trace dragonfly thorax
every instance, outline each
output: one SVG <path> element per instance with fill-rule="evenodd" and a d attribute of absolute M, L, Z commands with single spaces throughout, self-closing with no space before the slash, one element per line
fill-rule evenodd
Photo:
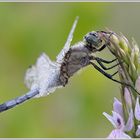
<path fill-rule="evenodd" d="M 68 52 L 67 52 L 61 65 L 60 80 L 63 84 L 64 87 L 67 83 L 69 78 L 78 71 L 82 68 L 88 65 L 89 65 L 90 60 L 90 56 L 91 52 L 83 45 L 85 44 L 79 43 L 75 45 L 70 48 Z"/>

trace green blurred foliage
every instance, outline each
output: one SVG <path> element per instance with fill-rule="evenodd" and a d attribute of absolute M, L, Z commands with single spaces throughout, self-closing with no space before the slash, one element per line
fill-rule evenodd
<path fill-rule="evenodd" d="M 24 85 L 24 74 L 29 65 L 34 64 L 41 52 L 46 52 L 53 61 L 62 48 L 65 42 L 73 22 L 77 14 L 80 18 L 74 35 L 73 44 L 81 40 L 86 33 L 93 30 L 103 30 L 107 27 L 117 32 L 122 32 L 130 38 L 132 36 L 138 41 L 140 35 L 139 30 L 140 21 L 139 17 L 140 7 L 139 3 L 132 4 L 128 3 L 89 3 L 83 2 L 85 3 L 0 3 L 0 66 L 0 101 L 1 103 L 7 100 L 23 94 L 29 90 Z M 81 71 L 69 80 L 69 84 L 64 88 L 56 90 L 54 93 L 46 97 L 38 99 L 34 99 L 8 111 L 0 114 L 0 137 L 30 137 L 28 138 L 37 137 L 41 138 L 48 137 L 106 137 L 113 128 L 102 114 L 105 111 L 110 113 L 112 108 L 113 97 L 119 97 L 119 85 L 106 78 L 90 66 Z M 107 59 L 113 59 L 113 56 L 106 50 L 101 53 L 100 56 Z M 114 71 L 110 71 L 111 74 Z"/>

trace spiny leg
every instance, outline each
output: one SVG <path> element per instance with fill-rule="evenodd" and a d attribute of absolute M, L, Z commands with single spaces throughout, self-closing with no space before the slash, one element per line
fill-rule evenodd
<path fill-rule="evenodd" d="M 119 65 L 121 63 L 118 63 L 110 67 L 103 66 L 105 65 L 101 63 L 103 62 L 99 61 L 101 60 L 95 57 L 95 59 L 100 66 L 105 70 L 109 70 Z"/>
<path fill-rule="evenodd" d="M 107 47 L 107 44 L 105 44 L 98 49 L 95 49 L 100 52 L 101 51 Z"/>
<path fill-rule="evenodd" d="M 112 77 L 116 75 L 118 72 L 117 70 L 116 72 L 111 75 Z"/>
<path fill-rule="evenodd" d="M 98 49 L 95 50 L 99 52 L 105 49 L 109 44 L 109 38 L 108 41 L 102 46 Z"/>
<path fill-rule="evenodd" d="M 97 70 L 105 76 L 110 79 L 118 83 L 125 84 L 123 83 L 122 82 L 115 79 L 113 79 L 114 73 L 113 76 L 110 74 L 109 74 L 96 65 L 95 63 L 91 62 L 89 63 Z"/>
<path fill-rule="evenodd" d="M 106 60 L 98 57 L 94 57 L 101 62 L 109 64 L 117 60 L 117 58 L 116 58 L 112 60 Z"/>
<path fill-rule="evenodd" d="M 96 60 L 96 62 L 103 68 L 101 69 L 107 70 L 111 69 L 119 65 L 121 63 L 118 63 L 112 66 L 107 68 L 108 67 L 104 66 L 104 64 L 101 64 L 103 63 L 101 62 L 106 63 L 108 64 L 113 62 L 117 60 L 118 59 L 114 59 L 110 61 L 102 59 L 102 58 L 92 56 L 91 55 L 90 60 Z"/>
<path fill-rule="evenodd" d="M 96 63 L 90 62 L 91 65 L 97 70 L 101 73 L 106 77 L 112 80 L 113 81 L 126 86 L 130 87 L 134 90 L 139 94 L 140 94 L 140 93 L 137 92 L 135 88 L 131 85 L 127 83 L 119 81 L 113 78 L 113 76 L 118 72 L 116 72 L 113 74 L 112 75 L 107 73 L 95 64 Z"/>

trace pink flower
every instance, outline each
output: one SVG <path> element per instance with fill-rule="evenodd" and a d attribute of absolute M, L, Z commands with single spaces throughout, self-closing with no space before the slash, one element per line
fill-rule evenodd
<path fill-rule="evenodd" d="M 105 112 L 103 112 L 103 114 L 111 123 L 114 127 L 115 128 L 110 134 L 108 137 L 109 138 L 130 138 L 130 136 L 129 136 L 124 132 L 128 132 L 132 130 L 134 125 L 133 117 L 134 117 L 132 108 L 131 110 L 130 110 L 128 119 L 126 123 L 125 122 L 123 115 L 122 107 L 122 103 L 116 98 L 114 98 L 113 108 L 112 115 L 112 116 L 108 114 Z"/>
<path fill-rule="evenodd" d="M 110 139 L 131 139 L 131 137 L 130 136 L 126 134 L 122 131 L 118 129 L 114 129 L 109 135 L 107 138 Z"/>

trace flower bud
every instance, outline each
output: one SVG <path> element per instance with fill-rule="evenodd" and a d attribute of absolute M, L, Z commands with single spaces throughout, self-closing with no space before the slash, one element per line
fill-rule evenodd
<path fill-rule="evenodd" d="M 111 52 L 116 53 L 116 44 L 118 47 L 119 41 L 118 37 L 114 34 L 113 33 L 110 37 L 110 41 L 111 45 L 108 46 L 111 51 Z"/>
<path fill-rule="evenodd" d="M 112 41 L 113 39 L 113 43 L 114 41 L 116 44 L 120 44 L 118 43 L 120 42 L 117 36 L 113 34 L 112 34 L 110 38 Z"/>
<path fill-rule="evenodd" d="M 119 57 L 127 63 L 125 64 L 129 64 L 129 60 L 124 50 L 120 48 L 119 50 L 120 52 L 120 56 Z"/>
<path fill-rule="evenodd" d="M 135 40 L 133 38 L 132 43 L 134 50 L 134 63 L 136 67 L 137 68 L 138 68 L 139 62 L 139 48 Z"/>
<path fill-rule="evenodd" d="M 139 98 L 138 96 L 136 100 L 135 113 L 135 117 L 139 122 L 140 120 L 140 109 Z"/>
<path fill-rule="evenodd" d="M 124 92 L 124 97 L 125 101 L 129 108 L 133 107 L 132 106 L 132 101 L 130 93 L 128 89 L 128 88 L 125 87 Z"/>
<path fill-rule="evenodd" d="M 139 53 L 137 54 L 136 52 L 134 58 L 134 63 L 137 70 L 139 65 Z"/>
<path fill-rule="evenodd" d="M 131 52 L 130 61 L 131 62 L 131 65 L 130 66 L 132 67 L 132 69 L 134 71 L 134 73 L 136 73 L 136 67 L 138 67 L 138 55 L 136 54 L 134 47 Z M 131 66 L 132 65 L 132 66 Z"/>
<path fill-rule="evenodd" d="M 139 75 L 135 83 L 135 88 L 140 94 L 140 77 Z"/>
<path fill-rule="evenodd" d="M 130 111 L 128 120 L 125 126 L 124 131 L 127 131 L 128 132 L 132 130 L 134 126 L 133 112 L 132 108 Z"/>
<path fill-rule="evenodd" d="M 118 113 L 118 115 L 119 113 L 122 118 L 123 116 L 123 112 L 122 103 L 116 98 L 114 98 L 113 109 L 113 111 Z"/>
<path fill-rule="evenodd" d="M 133 37 L 132 40 L 132 44 L 135 51 L 135 53 L 139 54 L 137 53 L 139 53 L 139 49 L 138 45 L 134 39 Z"/>
<path fill-rule="evenodd" d="M 128 45 L 125 38 L 124 37 L 123 35 L 120 39 L 120 40 L 119 44 L 122 49 L 123 49 L 125 53 L 128 53 L 129 51 Z"/>
<path fill-rule="evenodd" d="M 137 78 L 137 76 L 136 67 L 133 61 L 134 60 L 130 58 L 129 65 L 129 73 L 131 76 L 134 82 Z"/>
<path fill-rule="evenodd" d="M 140 126 L 139 124 L 136 132 L 136 136 L 139 136 L 140 134 Z"/>
<path fill-rule="evenodd" d="M 131 139 L 131 137 L 122 131 L 118 129 L 114 129 L 109 135 L 107 138 L 110 139 Z"/>

